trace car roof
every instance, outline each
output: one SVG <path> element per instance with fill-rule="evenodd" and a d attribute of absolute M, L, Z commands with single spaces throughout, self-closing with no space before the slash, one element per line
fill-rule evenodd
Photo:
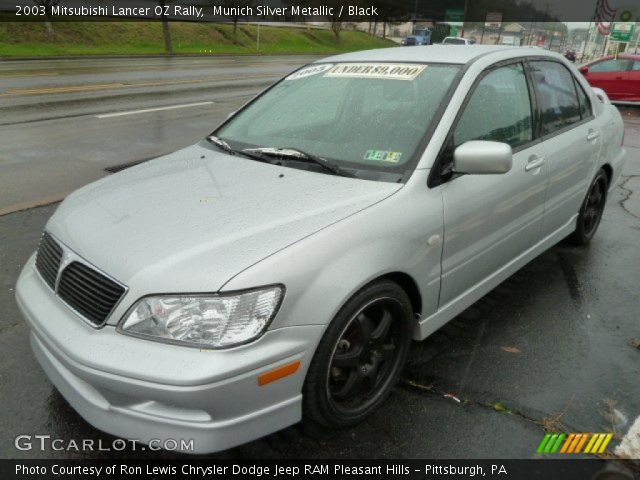
<path fill-rule="evenodd" d="M 640 54 L 631 53 L 627 53 L 623 52 L 618 54 L 617 58 L 625 59 L 630 60 L 640 61 Z M 616 57 L 615 55 L 606 55 L 593 60 L 585 65 L 591 65 L 607 60 L 615 59 Z"/>
<path fill-rule="evenodd" d="M 376 62 L 380 61 L 393 62 L 403 61 L 410 62 L 444 63 L 453 64 L 465 64 L 481 56 L 494 53 L 505 53 L 504 58 L 514 57 L 534 54 L 538 56 L 545 55 L 546 50 L 524 47 L 485 45 L 475 45 L 436 45 L 424 46 L 396 47 L 352 52 L 328 57 L 317 61 L 316 63 L 337 62 Z M 553 56 L 550 52 L 546 54 Z"/>
<path fill-rule="evenodd" d="M 640 54 L 630 53 L 625 53 L 620 53 L 616 56 L 619 58 L 636 60 L 640 60 Z M 614 55 L 610 55 L 606 57 L 609 58 L 615 58 L 615 56 Z"/>

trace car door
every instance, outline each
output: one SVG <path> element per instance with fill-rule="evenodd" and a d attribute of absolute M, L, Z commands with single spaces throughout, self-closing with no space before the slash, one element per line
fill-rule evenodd
<path fill-rule="evenodd" d="M 542 231 L 543 237 L 552 234 L 574 219 L 578 213 L 591 179 L 601 146 L 600 128 L 595 118 L 587 95 L 566 66 L 557 61 L 530 61 L 532 77 L 540 110 L 540 134 L 544 144 L 549 175 Z"/>
<path fill-rule="evenodd" d="M 602 88 L 612 100 L 619 100 L 624 98 L 624 86 L 628 76 L 628 69 L 630 61 L 624 58 L 610 58 L 595 63 L 587 67 L 585 75 L 589 83 L 595 87 Z"/>
<path fill-rule="evenodd" d="M 627 101 L 640 101 L 640 60 L 635 60 L 631 68 L 628 72 L 628 79 L 625 86 L 626 96 Z"/>
<path fill-rule="evenodd" d="M 523 63 L 516 62 L 491 68 L 478 79 L 456 121 L 439 163 L 441 167 L 452 164 L 452 155 L 455 148 L 470 140 L 488 140 L 508 143 L 513 148 L 513 164 L 511 170 L 504 174 L 473 175 L 455 174 L 441 185 L 444 215 L 444 237 L 440 302 L 441 307 L 469 291 L 496 271 L 534 245 L 539 239 L 546 183 L 545 155 L 542 144 L 535 139 L 533 117 L 533 101 Z"/>

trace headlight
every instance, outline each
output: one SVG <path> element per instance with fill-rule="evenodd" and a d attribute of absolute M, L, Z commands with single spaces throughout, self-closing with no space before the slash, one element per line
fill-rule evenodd
<path fill-rule="evenodd" d="M 123 333 L 161 341 L 213 348 L 223 348 L 246 343 L 261 336 L 279 308 L 284 292 L 283 286 L 273 286 L 232 294 L 206 295 L 162 295 L 145 297 L 139 300 L 128 312 L 118 326 L 118 330 Z"/>

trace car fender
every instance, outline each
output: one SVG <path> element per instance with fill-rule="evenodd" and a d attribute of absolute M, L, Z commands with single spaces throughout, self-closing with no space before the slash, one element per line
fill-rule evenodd
<path fill-rule="evenodd" d="M 300 325 L 327 325 L 349 298 L 365 285 L 379 277 L 392 272 L 400 272 L 410 276 L 418 287 L 421 298 L 423 316 L 433 313 L 438 307 L 443 230 L 442 198 L 439 188 L 427 189 L 426 176 L 413 188 L 406 186 L 395 194 L 370 207 L 319 231 L 268 257 L 239 273 L 223 286 L 222 291 L 237 290 L 276 283 L 285 285 L 286 291 L 284 301 L 270 328 L 274 329 Z"/>

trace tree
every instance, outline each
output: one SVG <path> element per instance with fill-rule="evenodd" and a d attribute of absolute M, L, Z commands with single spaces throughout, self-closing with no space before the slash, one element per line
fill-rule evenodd
<path fill-rule="evenodd" d="M 169 55 L 173 54 L 172 42 L 168 18 L 164 12 L 166 3 L 165 0 L 159 0 L 159 5 L 162 9 L 162 22 L 163 38 L 165 46 L 165 50 Z"/>
<path fill-rule="evenodd" d="M 236 12 L 245 7 L 250 7 L 252 8 L 256 6 L 257 2 L 256 0 L 220 0 L 213 3 L 217 5 L 219 4 L 235 9 L 232 11 Z M 234 14 L 231 18 L 233 25 L 233 34 L 235 38 L 237 31 L 237 25 L 241 16 Z"/>
<path fill-rule="evenodd" d="M 51 7 L 58 5 L 62 0 L 34 0 L 34 3 L 45 8 L 45 20 L 46 18 L 45 24 L 47 28 L 48 36 L 52 38 L 55 34 L 52 23 Z"/>
<path fill-rule="evenodd" d="M 340 39 L 340 33 L 342 29 L 342 24 L 343 22 L 338 19 L 335 15 L 331 20 L 331 29 L 338 40 Z"/>

